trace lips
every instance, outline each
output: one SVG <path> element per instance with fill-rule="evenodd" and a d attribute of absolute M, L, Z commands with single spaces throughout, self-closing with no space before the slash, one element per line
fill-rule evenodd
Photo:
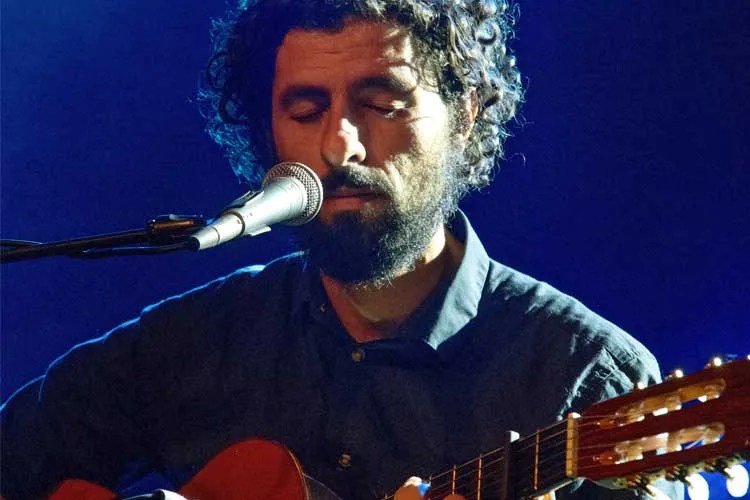
<path fill-rule="evenodd" d="M 359 189 L 343 188 L 325 193 L 325 198 L 360 198 L 380 196 L 382 195 L 382 193 L 374 191 L 371 189 Z"/>

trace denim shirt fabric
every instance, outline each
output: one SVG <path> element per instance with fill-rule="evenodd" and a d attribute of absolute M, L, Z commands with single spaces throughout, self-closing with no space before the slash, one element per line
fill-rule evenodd
<path fill-rule="evenodd" d="M 347 499 L 377 498 L 394 491 L 411 475 L 427 477 L 502 445 L 506 429 L 528 434 L 592 403 L 630 390 L 636 382 L 652 383 L 660 378 L 656 361 L 640 343 L 569 296 L 489 258 L 464 215 L 458 214 L 449 229 L 465 246 L 465 257 L 452 280 L 438 288 L 401 327 L 397 338 L 358 344 L 344 331 L 326 297 L 316 270 L 307 265 L 304 253 L 290 255 L 266 265 L 250 267 L 144 309 L 139 318 L 124 323 L 102 337 L 78 345 L 51 365 L 45 375 L 21 388 L 2 408 L 2 494 L 8 499 L 38 497 L 66 477 L 84 478 L 129 496 L 158 487 L 176 490 L 216 454 L 237 441 L 258 437 L 283 442 L 298 457 L 306 472 Z M 588 484 L 574 493 L 558 492 L 558 498 L 635 498 L 631 492 L 610 492 Z"/>

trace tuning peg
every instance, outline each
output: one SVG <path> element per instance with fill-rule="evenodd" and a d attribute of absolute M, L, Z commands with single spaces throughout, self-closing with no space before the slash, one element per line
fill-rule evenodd
<path fill-rule="evenodd" d="M 706 461 L 704 465 L 704 470 L 707 472 L 717 472 L 722 473 L 729 466 L 729 462 L 723 458 L 717 458 L 717 459 Z"/>
<path fill-rule="evenodd" d="M 680 368 L 676 368 L 665 377 L 667 381 L 668 380 L 675 379 L 679 379 L 684 377 L 684 371 Z"/>
<path fill-rule="evenodd" d="M 650 486 L 653 480 L 648 474 L 640 474 L 626 478 L 625 487 L 628 489 L 640 491 L 654 498 L 659 498 L 654 496 L 655 489 Z"/>
<path fill-rule="evenodd" d="M 665 474 L 665 478 L 670 481 L 680 481 L 684 482 L 687 477 L 691 471 L 687 467 L 682 465 L 678 465 L 667 470 Z"/>
<path fill-rule="evenodd" d="M 740 464 L 736 464 L 722 470 L 721 472 L 727 479 L 726 483 L 727 489 L 731 496 L 735 498 L 742 498 L 747 494 L 750 486 L 750 475 L 747 469 Z"/>
<path fill-rule="evenodd" d="M 706 368 L 715 367 L 719 367 L 725 364 L 726 360 L 724 356 L 717 355 L 717 356 L 712 357 L 705 366 Z"/>
<path fill-rule="evenodd" d="M 704 394 L 698 397 L 698 401 L 705 402 L 714 399 L 719 398 L 724 389 L 724 385 L 717 383 L 711 383 L 703 386 Z"/>
<path fill-rule="evenodd" d="M 688 494 L 691 500 L 709 500 L 709 489 L 707 481 L 698 473 L 695 473 L 688 476 L 684 481 L 687 486 Z"/>
<path fill-rule="evenodd" d="M 671 500 L 670 497 L 660 490 L 652 487 L 649 487 L 647 493 L 649 497 L 655 500 Z"/>

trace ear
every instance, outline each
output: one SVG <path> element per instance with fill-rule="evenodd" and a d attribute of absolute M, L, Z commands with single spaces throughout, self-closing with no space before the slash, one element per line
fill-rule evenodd
<path fill-rule="evenodd" d="M 468 139 L 472 132 L 478 112 L 479 107 L 478 104 L 478 99 L 476 89 L 471 89 L 466 97 L 461 104 L 462 108 L 462 135 L 464 140 L 468 140 Z"/>

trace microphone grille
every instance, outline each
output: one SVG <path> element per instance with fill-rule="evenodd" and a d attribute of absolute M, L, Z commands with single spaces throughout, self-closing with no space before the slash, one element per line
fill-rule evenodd
<path fill-rule="evenodd" d="M 301 225 L 311 221 L 318 213 L 322 205 L 323 199 L 323 188 L 319 177 L 308 167 L 302 163 L 294 162 L 282 162 L 271 167 L 263 179 L 263 188 L 273 180 L 284 177 L 290 177 L 295 179 L 301 183 L 306 193 L 306 204 L 301 214 L 297 217 L 283 223 L 287 225 Z"/>

